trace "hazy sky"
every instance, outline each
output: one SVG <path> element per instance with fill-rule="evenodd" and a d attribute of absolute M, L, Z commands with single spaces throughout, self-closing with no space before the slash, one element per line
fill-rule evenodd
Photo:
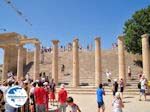
<path fill-rule="evenodd" d="M 122 34 L 124 22 L 131 17 L 131 16 L 135 11 L 146 7 L 150 4 L 150 0 L 11 0 L 11 3 L 20 11 L 21 11 L 23 16 L 34 25 L 31 26 L 25 22 L 23 18 L 17 14 L 11 6 L 4 1 L 8 0 L 0 0 L 0 28 L 6 28 L 8 32 L 17 32 L 23 35 L 26 35 L 30 37 L 36 37 L 41 41 L 44 46 L 50 46 L 51 40 L 54 39 L 59 39 L 61 44 L 63 45 L 67 43 L 72 41 L 74 37 L 79 37 L 80 43 L 84 46 L 89 43 L 93 42 L 95 36 L 100 36 L 102 41 L 102 48 L 105 49 L 111 48 L 112 43 L 116 41 L 118 35 Z M 5 31 L 0 30 L 0 34 Z M 1 57 L 2 51 L 0 55 Z"/>

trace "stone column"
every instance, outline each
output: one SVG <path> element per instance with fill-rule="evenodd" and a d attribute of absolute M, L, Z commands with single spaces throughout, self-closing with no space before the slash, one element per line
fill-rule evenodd
<path fill-rule="evenodd" d="M 3 66 L 2 77 L 2 81 L 5 81 L 7 79 L 7 75 L 9 62 L 9 49 L 10 48 L 6 47 L 2 49 L 4 49 L 4 61 Z"/>
<path fill-rule="evenodd" d="M 126 68 L 125 63 L 125 59 L 124 46 L 124 36 L 119 36 L 118 39 L 118 57 L 119 71 L 119 79 L 123 78 L 121 79 L 123 79 L 125 84 L 126 84 L 126 71 L 125 66 Z"/>
<path fill-rule="evenodd" d="M 19 45 L 18 46 L 18 54 L 17 67 L 17 80 L 20 81 L 23 76 L 23 45 L 21 44 Z"/>
<path fill-rule="evenodd" d="M 52 52 L 53 56 L 52 54 L 52 77 L 54 80 L 57 86 L 58 82 L 58 45 L 59 41 L 57 40 L 52 40 L 53 45 Z"/>
<path fill-rule="evenodd" d="M 26 57 L 26 65 L 30 64 L 29 63 L 29 52 L 27 48 Z"/>
<path fill-rule="evenodd" d="M 102 79 L 101 66 L 101 45 L 100 38 L 98 37 L 96 38 L 95 39 L 95 86 L 98 87 L 99 87 L 99 84 L 102 83 Z"/>
<path fill-rule="evenodd" d="M 150 35 L 149 34 L 145 34 L 141 36 L 142 38 L 142 51 L 143 65 L 143 73 L 148 80 L 150 80 L 150 51 L 149 40 L 150 36 L 149 38 Z"/>
<path fill-rule="evenodd" d="M 35 80 L 39 79 L 39 78 L 40 64 L 39 66 L 40 62 L 40 57 L 39 59 L 40 53 L 40 43 L 36 43 L 35 45 L 34 56 L 34 70 L 33 79 Z"/>
<path fill-rule="evenodd" d="M 79 81 L 80 83 L 79 78 L 79 59 L 78 46 L 79 46 L 78 43 L 79 40 L 78 39 L 74 39 L 73 42 L 73 87 L 75 87 L 79 86 Z"/>

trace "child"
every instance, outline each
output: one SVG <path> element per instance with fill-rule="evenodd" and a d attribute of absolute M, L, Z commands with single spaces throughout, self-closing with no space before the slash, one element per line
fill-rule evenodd
<path fill-rule="evenodd" d="M 113 108 L 113 112 L 123 112 L 122 109 L 124 106 L 124 105 L 120 96 L 120 92 L 118 92 L 115 94 L 115 98 L 113 100 L 112 104 Z"/>
<path fill-rule="evenodd" d="M 67 99 L 67 103 L 68 105 L 66 109 L 66 112 L 81 112 L 81 111 L 78 106 L 79 105 L 77 105 L 73 102 L 73 98 L 72 97 L 68 97 Z"/>

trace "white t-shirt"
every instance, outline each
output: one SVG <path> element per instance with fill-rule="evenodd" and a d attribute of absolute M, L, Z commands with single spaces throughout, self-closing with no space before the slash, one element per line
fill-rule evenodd
<path fill-rule="evenodd" d="M 111 77 L 111 73 L 110 72 L 106 72 L 107 79 L 110 79 Z"/>
<path fill-rule="evenodd" d="M 122 112 L 121 101 L 121 100 L 115 98 L 112 103 L 113 107 L 113 112 Z"/>
<path fill-rule="evenodd" d="M 144 79 L 142 79 L 140 80 L 141 84 L 141 89 L 144 89 L 145 91 L 146 87 L 146 80 Z"/>

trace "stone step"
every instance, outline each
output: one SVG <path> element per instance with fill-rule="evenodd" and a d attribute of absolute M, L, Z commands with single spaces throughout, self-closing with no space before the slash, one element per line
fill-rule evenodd
<path fill-rule="evenodd" d="M 67 90 L 69 94 L 96 94 L 96 88 L 66 88 L 66 90 Z M 132 90 L 128 89 L 127 91 L 127 88 L 124 92 L 124 94 L 135 94 L 135 95 L 139 94 L 139 90 L 137 89 L 130 89 Z M 106 94 L 112 94 L 112 90 L 107 88 L 103 89 L 105 90 Z M 60 88 L 57 88 L 57 93 L 59 89 Z"/>

